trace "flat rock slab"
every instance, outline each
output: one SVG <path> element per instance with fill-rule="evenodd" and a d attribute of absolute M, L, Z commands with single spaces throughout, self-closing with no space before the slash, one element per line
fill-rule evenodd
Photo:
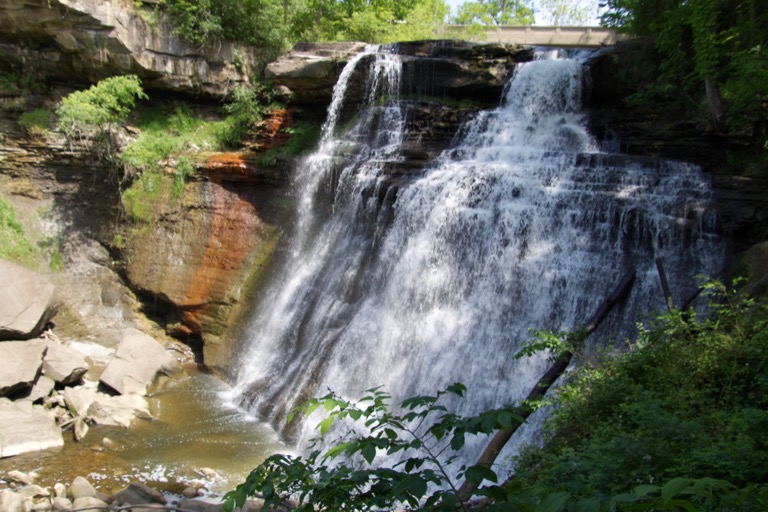
<path fill-rule="evenodd" d="M 25 401 L 13 402 L 5 398 L 0 398 L 0 458 L 12 456 L 23 453 L 61 447 L 65 444 L 60 429 L 55 423 L 55 419 L 41 407 Z"/>
<path fill-rule="evenodd" d="M 16 341 L 0 342 L 0 362 L 2 362 L 2 369 L 0 373 L 0 396 L 7 396 L 31 388 L 40 372 L 44 355 L 47 349 L 47 343 L 41 339 L 31 341 Z"/>
<path fill-rule="evenodd" d="M 128 428 L 135 418 L 151 418 L 151 414 L 146 399 L 142 396 L 134 394 L 127 395 L 113 396 L 100 395 L 90 405 L 87 412 L 87 417 L 97 424 L 105 426 L 114 426 Z"/>
<path fill-rule="evenodd" d="M 24 340 L 33 338 L 38 336 L 55 313 L 56 307 L 54 297 L 55 287 L 49 279 L 30 270 L 4 260 L 0 260 L 0 340 Z"/>
<path fill-rule="evenodd" d="M 70 385 L 78 382 L 89 369 L 84 357 L 80 353 L 73 349 L 56 343 L 49 343 L 48 348 L 43 361 L 43 373 L 48 377 L 58 383 L 64 385 Z"/>
<path fill-rule="evenodd" d="M 179 366 L 175 359 L 167 352 L 163 346 L 147 334 L 132 328 L 124 330 L 123 338 L 118 347 L 113 358 L 107 366 L 101 377 L 100 382 L 121 394 L 146 394 L 148 388 L 159 373 L 169 374 L 178 370 Z"/>
<path fill-rule="evenodd" d="M 132 421 L 137 418 L 150 418 L 149 405 L 144 397 L 134 394 L 115 396 L 108 396 L 93 389 L 82 387 L 66 388 L 64 392 L 64 398 L 68 408 L 74 416 L 91 420 L 97 424 L 107 426 L 129 427 Z"/>

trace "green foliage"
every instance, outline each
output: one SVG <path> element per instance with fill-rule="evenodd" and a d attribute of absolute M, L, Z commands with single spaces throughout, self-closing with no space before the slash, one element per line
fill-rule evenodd
<path fill-rule="evenodd" d="M 161 4 L 167 6 L 168 13 L 172 16 L 177 33 L 194 44 L 204 44 L 212 38 L 221 36 L 223 32 L 222 20 L 213 9 L 214 3 L 210 0 L 164 0 Z"/>
<path fill-rule="evenodd" d="M 162 6 L 171 16 L 177 32 L 195 44 L 207 44 L 216 39 L 223 38 L 258 46 L 274 53 L 286 49 L 299 40 L 324 41 L 356 40 L 377 43 L 440 37 L 444 20 L 450 11 L 444 0 L 196 0 L 162 0 Z"/>
<path fill-rule="evenodd" d="M 480 465 L 457 467 L 457 454 L 469 436 L 490 434 L 499 429 L 507 429 L 522 421 L 515 406 L 494 410 L 472 417 L 459 417 L 447 411 L 443 397 L 462 397 L 466 387 L 457 383 L 436 394 L 409 398 L 401 402 L 396 413 L 389 406 L 390 395 L 376 387 L 355 403 L 332 394 L 306 402 L 290 416 L 325 412 L 326 416 L 317 426 L 321 437 L 345 428 L 348 433 L 334 436 L 338 441 L 323 450 L 313 449 L 307 457 L 274 455 L 252 471 L 245 481 L 224 497 L 226 510 L 242 507 L 249 496 L 257 495 L 265 500 L 264 509 L 275 509 L 289 497 L 298 500 L 297 511 L 391 510 L 397 508 L 428 511 L 478 510 L 469 500 L 486 499 L 481 508 L 487 512 L 518 510 L 541 512 L 703 510 L 763 511 L 768 505 L 767 475 L 755 473 L 743 478 L 732 472 L 739 485 L 717 478 L 687 475 L 718 473 L 723 466 L 743 472 L 742 463 L 764 473 L 765 452 L 752 455 L 732 447 L 729 429 L 718 429 L 712 434 L 726 437 L 715 450 L 701 450 L 695 437 L 702 429 L 686 417 L 708 410 L 706 402 L 691 396 L 695 391 L 717 401 L 711 416 L 728 415 L 723 402 L 747 404 L 750 411 L 731 424 L 745 423 L 737 435 L 749 433 L 765 448 L 765 392 L 768 388 L 767 355 L 755 353 L 766 346 L 765 310 L 726 292 L 719 284 L 707 285 L 719 301 L 712 304 L 712 318 L 694 321 L 675 312 L 661 317 L 652 329 L 644 331 L 642 347 L 597 367 L 579 370 L 560 395 L 554 419 L 556 437 L 546 449 L 532 449 L 524 456 L 517 477 L 502 484 L 495 469 Z M 462 479 L 484 485 L 464 502 L 459 501 L 456 482 Z M 674 457 L 687 450 L 708 460 L 695 470 Z M 578 448 L 580 438 L 596 438 L 602 445 L 591 451 Z M 763 336 L 745 353 L 736 345 L 753 335 Z M 670 401 L 685 407 L 685 415 L 669 417 Z M 647 388 L 666 389 L 675 388 L 666 401 Z M 624 389 L 633 379 L 642 381 L 646 389 Z M 559 336 L 541 336 L 543 345 L 550 347 Z M 613 440 L 596 437 L 609 431 L 618 431 Z M 694 375 L 693 381 L 680 391 L 686 375 Z M 732 359 L 720 368 L 722 355 L 730 355 Z M 700 360 L 690 360 L 692 353 L 704 352 Z M 599 480 L 612 480 L 616 485 L 599 485 Z M 748 362 L 755 356 L 762 361 L 754 366 Z M 743 381 L 741 390 L 731 385 L 737 380 Z M 679 342 L 688 348 L 677 355 Z M 758 394 L 741 396 L 746 388 Z M 734 372 L 750 378 L 733 379 Z M 723 378 L 731 384 L 724 392 Z M 673 375 L 669 369 L 684 366 Z M 697 390 L 704 383 L 708 389 Z"/>
<path fill-rule="evenodd" d="M 376 387 L 355 403 L 331 394 L 309 401 L 294 413 L 306 416 L 323 410 L 328 416 L 317 425 L 321 437 L 345 427 L 348 433 L 335 436 L 337 442 L 324 450 L 313 449 L 307 458 L 275 455 L 254 470 L 243 483 L 224 497 L 228 509 L 242 506 L 248 496 L 259 494 L 272 508 L 291 497 L 298 500 L 299 511 L 390 510 L 397 507 L 429 511 L 468 510 L 468 505 L 459 501 L 456 482 L 463 479 L 486 484 L 468 499 L 485 497 L 484 511 L 621 511 L 703 510 L 763 511 L 768 505 L 768 372 L 768 307 L 714 282 L 704 284 L 704 294 L 710 297 L 708 316 L 698 318 L 693 311 L 672 311 L 651 319 L 630 351 L 582 364 L 558 390 L 548 428 L 548 442 L 544 448 L 529 447 L 518 460 L 516 478 L 501 484 L 496 469 L 478 465 L 456 467 L 459 453 L 469 436 L 490 434 L 520 423 L 519 407 L 507 407 L 467 418 L 447 412 L 443 396 L 463 396 L 466 388 L 458 383 L 436 394 L 405 399 L 394 412 L 389 406 L 389 395 Z M 575 350 L 584 339 L 584 333 L 556 334 L 539 332 L 520 357 L 544 348 L 555 354 Z"/>
<path fill-rule="evenodd" d="M 768 502 L 768 486 L 749 486 L 740 489 L 727 482 L 706 477 L 701 479 L 675 478 L 658 485 L 638 485 L 626 492 L 613 495 L 606 495 L 589 488 L 581 488 L 567 481 L 556 488 L 540 484 L 531 485 L 517 479 L 488 493 L 494 501 L 481 509 L 487 512 L 506 512 L 513 510 L 544 512 L 608 512 L 619 511 L 626 512 L 689 511 L 762 511 Z"/>
<path fill-rule="evenodd" d="M 464 25 L 480 24 L 485 26 L 496 25 L 532 25 L 534 21 L 534 12 L 531 3 L 525 0 L 477 0 L 475 1 L 466 1 L 460 6 L 457 14 L 454 19 L 454 23 Z"/>
<path fill-rule="evenodd" d="M 605 494 L 627 492 L 633 484 L 654 485 L 658 482 L 680 477 L 707 476 L 730 481 L 738 486 L 768 482 L 768 439 L 764 434 L 768 425 L 768 324 L 765 305 L 733 293 L 718 283 L 708 283 L 705 288 L 711 299 L 710 315 L 700 320 L 691 312 L 674 311 L 660 316 L 642 331 L 633 351 L 581 367 L 558 392 L 557 407 L 550 422 L 550 441 L 544 449 L 530 449 L 520 462 L 518 476 L 526 482 L 554 485 L 564 481 Z"/>
<path fill-rule="evenodd" d="M 0 258 L 27 266 L 33 266 L 38 255 L 37 250 L 27 239 L 22 226 L 18 220 L 15 212 L 11 204 L 0 194 Z"/>
<path fill-rule="evenodd" d="M 295 2 L 283 2 L 272 0 L 161 0 L 160 4 L 170 15 L 177 33 L 194 44 L 205 45 L 219 39 L 227 39 L 278 51 L 284 47 L 284 28 L 281 24 L 284 4 Z"/>
<path fill-rule="evenodd" d="M 30 134 L 35 135 L 43 135 L 48 132 L 49 128 L 50 116 L 51 114 L 49 110 L 42 108 L 38 108 L 32 111 L 22 113 L 16 122 Z"/>
<path fill-rule="evenodd" d="M 7 71 L 0 71 L 0 92 L 6 94 L 15 94 L 21 92 L 19 86 L 19 76 L 15 73 Z"/>
<path fill-rule="evenodd" d="M 260 161 L 262 165 L 273 166 L 284 165 L 292 159 L 302 155 L 315 148 L 320 139 L 321 131 L 320 125 L 316 123 L 306 122 L 301 122 L 294 128 L 289 128 L 285 130 L 291 133 L 291 138 L 283 145 L 275 149 L 271 149 L 265 152 Z"/>
<path fill-rule="evenodd" d="M 122 193 L 122 202 L 124 210 L 127 212 L 133 222 L 143 224 L 150 224 L 154 217 L 154 211 L 155 205 L 161 196 L 163 191 L 169 188 L 166 182 L 168 178 L 161 173 L 155 172 L 144 172 Z"/>
<path fill-rule="evenodd" d="M 227 124 L 222 121 L 206 121 L 195 114 L 187 104 L 181 103 L 154 105 L 141 111 L 136 121 L 137 127 L 141 130 L 141 134 L 135 141 L 124 148 L 120 156 L 122 163 L 133 172 L 157 171 L 169 163 L 170 159 L 188 152 L 204 150 L 215 151 L 224 147 L 222 134 Z"/>
<path fill-rule="evenodd" d="M 227 103 L 224 107 L 224 112 L 229 116 L 226 124 L 221 133 L 222 142 L 230 147 L 237 146 L 243 139 L 256 122 L 262 118 L 262 102 L 271 103 L 271 98 L 265 85 L 250 87 L 240 86 L 233 88 L 230 92 Z"/>
<path fill-rule="evenodd" d="M 138 100 L 147 99 L 146 95 L 143 91 L 140 80 L 135 75 L 126 75 L 113 77 L 103 80 L 86 90 L 74 92 L 62 99 L 56 111 L 58 118 L 57 126 L 70 140 L 86 137 L 92 137 L 112 132 L 114 125 L 124 120 L 135 106 Z"/>
<path fill-rule="evenodd" d="M 744 52 L 738 53 L 730 63 L 723 86 L 723 96 L 729 105 L 729 115 L 727 120 L 730 128 L 734 131 L 752 133 L 758 143 L 768 144 L 768 87 L 768 49 L 763 46 L 756 46 Z"/>
<path fill-rule="evenodd" d="M 40 75 L 29 67 L 23 68 L 16 70 L 4 70 L 0 71 L 0 109 L 9 112 L 14 112 L 23 113 L 28 107 L 27 105 L 30 94 L 42 94 L 46 92 L 46 83 Z"/>
<path fill-rule="evenodd" d="M 608 0 L 601 20 L 605 24 L 636 35 L 652 37 L 655 43 L 658 59 L 658 77 L 652 87 L 641 95 L 645 100 L 659 98 L 677 101 L 686 106 L 705 113 L 709 123 L 717 128 L 752 132 L 755 147 L 762 147 L 766 141 L 765 126 L 768 122 L 768 104 L 765 100 L 766 59 L 763 49 L 768 41 L 768 10 L 763 3 L 753 0 L 734 2 L 726 0 L 699 0 L 692 2 L 681 0 Z"/>
<path fill-rule="evenodd" d="M 417 396 L 405 400 L 399 405 L 400 414 L 389 408 L 390 395 L 378 388 L 371 389 L 357 402 L 347 401 L 332 393 L 321 398 L 308 401 L 295 414 L 309 415 L 322 409 L 328 416 L 317 425 L 320 435 L 325 436 L 335 424 L 355 424 L 359 433 L 350 432 L 337 443 L 324 451 L 315 449 L 305 458 L 278 454 L 269 458 L 252 472 L 244 482 L 225 496 L 227 510 L 242 506 L 247 497 L 257 493 L 263 496 L 266 508 L 278 505 L 292 495 L 300 501 L 297 511 L 326 511 L 391 509 L 403 505 L 413 508 L 422 507 L 426 510 L 462 510 L 463 506 L 457 498 L 457 486 L 452 475 L 457 472 L 458 478 L 496 483 L 498 478 L 493 470 L 481 465 L 454 467 L 458 464 L 455 453 L 463 447 L 468 436 L 491 433 L 497 429 L 506 429 L 521 421 L 514 406 L 485 412 L 475 417 L 461 417 L 448 412 L 442 401 L 448 396 L 462 397 L 465 391 L 464 385 L 455 384 L 433 395 Z"/>
<path fill-rule="evenodd" d="M 195 172 L 194 166 L 192 160 L 186 156 L 182 156 L 177 160 L 174 174 L 172 194 L 173 198 L 179 198 L 183 191 L 186 178 Z"/>

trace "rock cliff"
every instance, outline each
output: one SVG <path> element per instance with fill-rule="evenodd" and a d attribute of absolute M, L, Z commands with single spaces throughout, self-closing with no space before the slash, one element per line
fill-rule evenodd
<path fill-rule="evenodd" d="M 149 8 L 139 8 L 140 3 L 128 0 L 0 0 L 0 68 L 33 71 L 37 79 L 79 84 L 90 84 L 110 76 L 134 73 L 141 78 L 146 88 L 190 95 L 222 96 L 234 85 L 248 82 L 250 75 L 260 72 L 262 64 L 251 49 L 240 45 L 224 42 L 204 48 L 197 47 L 176 36 L 166 16 Z"/>
<path fill-rule="evenodd" d="M 402 56 L 403 66 L 401 94 L 459 99 L 471 99 L 477 102 L 498 102 L 502 89 L 517 63 L 531 60 L 533 53 L 530 47 L 499 44 L 479 44 L 462 41 L 441 41 L 437 40 L 394 44 L 392 51 Z M 266 66 L 265 76 L 276 83 L 289 101 L 295 104 L 326 104 L 330 102 L 334 86 L 346 62 L 354 55 L 364 50 L 365 45 L 361 43 L 299 43 L 288 53 Z M 365 75 L 368 68 L 364 62 L 357 67 L 347 92 L 347 99 L 352 102 L 361 100 L 364 93 Z"/>
<path fill-rule="evenodd" d="M 732 235 L 736 253 L 768 239 L 768 179 L 764 170 L 745 169 L 745 162 L 760 160 L 749 149 L 755 143 L 741 134 L 727 134 L 713 128 L 676 104 L 661 102 L 654 104 L 637 104 L 626 100 L 654 78 L 649 70 L 650 49 L 646 41 L 636 40 L 621 43 L 598 52 L 589 60 L 591 75 L 591 89 L 587 102 L 592 130 L 608 151 L 619 151 L 625 154 L 664 158 L 696 163 L 711 176 L 715 193 L 716 206 L 720 213 L 723 227 Z"/>
<path fill-rule="evenodd" d="M 124 250 L 126 276 L 132 287 L 145 296 L 146 312 L 163 322 L 169 333 L 202 350 L 203 361 L 209 367 L 226 374 L 233 341 L 225 336 L 244 304 L 244 297 L 265 266 L 281 235 L 275 205 L 285 193 L 278 187 L 286 181 L 279 174 L 260 172 L 251 155 L 240 154 L 214 155 L 201 159 L 197 177 L 186 184 L 180 198 L 174 199 L 171 195 L 172 184 L 161 186 L 164 192 L 152 202 L 151 224 L 136 223 L 129 229 Z"/>
<path fill-rule="evenodd" d="M 232 323 L 246 306 L 249 289 L 277 245 L 282 225 L 288 218 L 278 204 L 291 201 L 287 190 L 290 168 L 262 167 L 254 153 L 198 157 L 197 172 L 178 198 L 163 194 L 151 203 L 152 219 L 120 228 L 125 219 L 114 171 L 58 141 L 29 138 L 10 116 L 0 119 L 4 139 L 1 150 L 3 191 L 53 201 L 55 210 L 67 224 L 66 237 L 96 240 L 125 257 L 120 272 L 144 301 L 145 311 L 162 322 L 173 335 L 200 346 L 205 364 L 223 372 L 230 358 Z M 141 12 L 129 0 L 0 0 L 0 62 L 10 69 L 31 69 L 44 78 L 86 84 L 114 74 L 138 73 L 148 90 L 216 97 L 260 68 L 258 59 L 243 48 L 226 44 L 210 49 L 195 48 L 174 35 L 161 13 Z M 480 45 L 454 41 L 434 41 L 397 44 L 393 50 L 403 57 L 401 99 L 408 102 L 408 130 L 402 160 L 390 163 L 391 201 L 400 185 L 418 172 L 450 144 L 460 125 L 485 105 L 497 103 L 516 64 L 533 58 L 531 48 L 494 44 Z M 594 130 L 603 143 L 615 143 L 628 153 L 692 160 L 712 169 L 724 169 L 721 146 L 726 142 L 686 121 L 626 107 L 627 80 L 618 80 L 635 54 L 622 48 L 596 56 L 591 62 L 593 90 L 588 101 Z M 360 42 L 318 45 L 301 44 L 266 68 L 266 77 L 274 81 L 287 101 L 308 113 L 324 111 L 344 64 L 365 47 Z M 767 186 L 755 177 L 733 178 L 727 173 L 715 173 L 729 229 L 751 241 L 766 238 Z M 292 121 L 279 114 L 262 128 L 267 145 L 283 143 Z M 367 64 L 361 61 L 348 93 L 353 106 L 345 115 L 354 116 L 354 100 L 362 98 Z M 170 167 L 165 180 L 173 180 Z"/>

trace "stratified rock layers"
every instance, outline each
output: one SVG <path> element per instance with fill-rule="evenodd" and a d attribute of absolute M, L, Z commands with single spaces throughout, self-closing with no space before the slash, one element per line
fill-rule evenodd
<path fill-rule="evenodd" d="M 166 321 L 170 332 L 179 337 L 201 338 L 203 342 L 203 357 L 206 365 L 224 372 L 229 361 L 230 346 L 221 337 L 233 320 L 244 287 L 273 249 L 277 235 L 276 229 L 263 221 L 259 207 L 267 201 L 262 190 L 243 183 L 247 177 L 238 166 L 235 177 L 236 185 L 222 177 L 222 169 L 213 163 L 209 180 L 187 182 L 181 197 L 175 200 L 171 197 L 160 198 L 154 203 L 153 225 L 135 226 L 126 247 L 127 276 L 132 286 L 155 297 L 169 309 Z"/>
<path fill-rule="evenodd" d="M 198 47 L 187 42 L 175 34 L 171 25 L 162 13 L 139 12 L 131 0 L 51 0 L 47 2 L 35 0 L 0 0 L 0 60 L 13 67 L 34 68 L 37 76 L 86 84 L 114 75 L 136 74 L 145 82 L 145 87 L 189 94 L 221 97 L 234 85 L 248 82 L 248 77 L 260 68 L 252 52 L 243 46 L 225 42 L 209 47 Z"/>

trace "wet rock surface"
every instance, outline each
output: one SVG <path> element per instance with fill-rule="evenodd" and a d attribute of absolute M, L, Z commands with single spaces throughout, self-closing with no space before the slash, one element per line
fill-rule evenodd
<path fill-rule="evenodd" d="M 150 510 L 178 508 L 182 510 L 205 512 L 219 512 L 223 509 L 221 496 L 204 496 L 186 497 L 180 493 L 164 492 L 150 486 L 137 482 L 132 482 L 113 493 L 100 491 L 86 478 L 77 475 L 68 485 L 59 482 L 48 488 L 36 484 L 37 477 L 36 473 L 25 473 L 14 470 L 2 475 L 6 488 L 0 488 L 0 512 L 21 512 L 33 510 L 42 512 L 72 510 L 104 510 L 110 508 L 131 508 L 135 510 Z M 262 510 L 263 501 L 250 498 L 242 509 L 247 512 L 257 512 Z M 205 492 L 203 487 L 190 487 L 184 491 Z"/>
<path fill-rule="evenodd" d="M 648 59 L 652 59 L 648 41 L 636 40 L 620 43 L 597 52 L 588 62 L 591 76 L 590 89 L 586 103 L 592 131 L 605 151 L 690 162 L 699 165 L 712 179 L 715 207 L 719 212 L 722 227 L 732 236 L 734 252 L 739 253 L 768 238 L 768 179 L 751 173 L 737 162 L 741 159 L 748 157 L 749 136 L 723 133 L 674 104 L 645 105 L 628 102 L 628 98 L 655 79 L 651 74 Z"/>
<path fill-rule="evenodd" d="M 0 458 L 12 456 L 31 451 L 36 451 L 63 446 L 64 442 L 60 429 L 57 425 L 53 416 L 41 406 L 24 401 L 18 401 L 14 402 L 6 398 L 0 398 Z"/>
<path fill-rule="evenodd" d="M 499 101 L 503 87 L 517 63 L 531 60 L 533 53 L 530 48 L 495 43 L 491 44 L 481 44 L 462 41 L 423 41 L 395 44 L 392 51 L 403 56 L 403 66 L 401 94 L 458 98 L 472 98 L 479 101 Z M 294 104 L 326 104 L 330 102 L 334 86 L 346 62 L 366 48 L 362 43 L 299 43 L 289 52 L 267 66 L 265 76 L 291 92 L 284 92 Z M 349 101 L 358 101 L 363 98 L 367 62 L 362 62 L 353 74 L 347 94 Z M 367 58 L 368 63 L 372 60 L 372 56 Z"/>
<path fill-rule="evenodd" d="M 122 395 L 131 394 L 143 395 L 159 374 L 169 375 L 182 370 L 173 357 L 160 345 L 149 336 L 136 329 L 127 329 L 123 334 L 123 338 L 118 346 L 114 356 L 101 375 L 100 382 Z"/>

